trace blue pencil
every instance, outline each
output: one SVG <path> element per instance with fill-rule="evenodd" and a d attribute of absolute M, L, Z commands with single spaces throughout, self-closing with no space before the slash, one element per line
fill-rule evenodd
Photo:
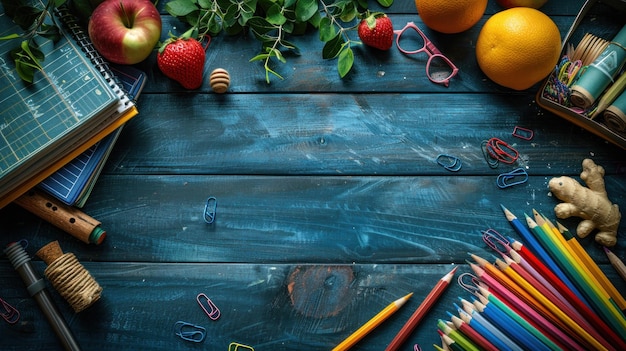
<path fill-rule="evenodd" d="M 475 310 L 472 304 L 468 301 L 460 298 L 463 310 L 469 314 L 473 322 L 483 327 L 483 329 L 489 330 L 493 337 L 499 340 L 500 345 L 494 343 L 498 348 L 502 350 L 519 351 L 525 351 L 520 347 L 512 340 L 501 331 L 501 330 Z"/>
<path fill-rule="evenodd" d="M 484 304 L 474 298 L 473 304 L 477 311 L 485 315 L 485 317 L 495 325 L 500 327 L 502 331 L 523 348 L 530 351 L 551 351 L 546 345 L 525 329 L 515 320 L 510 317 L 495 305 L 488 302 Z"/>
<path fill-rule="evenodd" d="M 481 324 L 477 321 L 472 318 L 471 315 L 458 307 L 459 316 L 462 320 L 479 333 L 501 351 L 511 351 L 509 347 L 501 340 L 497 337 Z"/>
<path fill-rule="evenodd" d="M 523 243 L 540 259 L 541 259 L 546 266 L 551 269 L 556 276 L 582 301 L 589 305 L 589 304 L 577 287 L 573 284 L 569 278 L 539 242 L 528 228 L 511 212 L 502 205 L 501 206 L 506 218 L 515 230 L 523 239 Z"/>

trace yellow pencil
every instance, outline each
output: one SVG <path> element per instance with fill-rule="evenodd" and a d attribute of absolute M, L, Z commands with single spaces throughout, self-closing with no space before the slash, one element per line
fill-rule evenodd
<path fill-rule="evenodd" d="M 574 238 L 573 234 L 570 233 L 568 229 L 561 224 L 557 222 L 558 229 L 563 235 L 570 246 L 573 250 L 582 260 L 584 264 L 592 273 L 596 277 L 600 283 L 614 300 L 615 302 L 622 310 L 626 310 L 626 300 L 595 262 L 581 245 L 579 241 Z M 624 277 L 625 281 L 626 277 Z"/>
<path fill-rule="evenodd" d="M 410 299 L 413 293 L 410 293 L 405 296 L 396 300 L 391 303 L 353 333 L 333 349 L 331 351 L 338 351 L 347 350 L 353 346 L 359 341 L 394 313 Z"/>

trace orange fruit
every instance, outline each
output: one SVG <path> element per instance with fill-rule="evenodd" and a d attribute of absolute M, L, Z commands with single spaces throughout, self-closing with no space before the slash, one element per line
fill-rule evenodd
<path fill-rule="evenodd" d="M 415 0 L 415 4 L 417 9 L 418 14 L 426 26 L 438 32 L 450 34 L 462 32 L 470 28 L 478 22 L 484 14 L 487 4 L 487 0 Z"/>
<path fill-rule="evenodd" d="M 476 44 L 476 56 L 479 67 L 488 78 L 500 85 L 516 90 L 526 90 L 547 76 L 555 67 L 560 57 L 561 51 L 561 38 L 559 30 L 554 22 L 542 12 L 533 8 L 521 7 L 515 7 L 497 13 L 490 17 L 486 22 L 480 32 Z"/>

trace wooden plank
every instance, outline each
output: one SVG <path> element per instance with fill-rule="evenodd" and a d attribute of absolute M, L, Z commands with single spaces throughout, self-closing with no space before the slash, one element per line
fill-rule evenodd
<path fill-rule="evenodd" d="M 119 174 L 171 173 L 184 174 L 308 174 L 345 175 L 361 174 L 384 175 L 449 175 L 435 160 L 439 154 L 454 155 L 462 160 L 464 168 L 457 174 L 464 176 L 471 174 L 491 175 L 520 166 L 527 167 L 528 172 L 535 175 L 579 174 L 581 160 L 591 156 L 611 174 L 623 174 L 626 170 L 626 155 L 616 147 L 556 116 L 538 108 L 531 95 L 444 94 L 230 94 L 221 99 L 202 94 L 176 95 L 145 94 L 139 102 L 140 114 L 125 127 L 107 166 L 107 171 Z M 513 145 L 520 154 L 518 163 L 495 170 L 488 167 L 481 149 L 481 141 L 497 137 Z M 533 130 L 535 135 L 530 142 L 511 136 L 516 125 Z"/>
<path fill-rule="evenodd" d="M 547 184 L 550 177 L 533 175 L 525 184 L 503 190 L 495 185 L 496 176 L 306 176 L 189 176 L 144 175 L 103 176 L 84 210 L 102 222 L 109 237 L 99 246 L 87 245 L 29 216 L 3 215 L 2 226 L 9 232 L 3 237 L 9 242 L 26 238 L 36 248 L 58 239 L 71 251 L 80 252 L 86 260 L 155 262 L 318 263 L 384 262 L 403 263 L 463 263 L 469 251 L 483 253 L 488 249 L 481 239 L 481 231 L 493 228 L 508 236 L 516 235 L 502 214 L 501 203 L 520 217 L 534 209 L 554 218 L 553 207 L 559 201 L 548 193 Z M 613 201 L 626 209 L 626 183 L 622 175 L 605 177 L 608 194 Z M 203 220 L 204 206 L 209 195 L 217 198 L 216 221 L 209 225 Z M 601 262 L 607 262 L 603 252 L 588 238 L 583 245 Z M 562 222 L 573 231 L 580 219 Z M 626 240 L 619 239 L 616 251 L 626 249 Z M 626 222 L 621 221 L 620 232 L 626 232 Z"/>
<path fill-rule="evenodd" d="M 291 264 L 179 264 L 82 262 L 84 265 L 103 288 L 102 299 L 81 314 L 74 314 L 55 290 L 50 291 L 82 348 L 86 350 L 114 351 L 157 350 L 227 350 L 229 342 L 237 342 L 253 346 L 256 351 L 309 350 L 329 350 L 393 300 L 409 292 L 414 292 L 413 298 L 399 311 L 352 349 L 379 351 L 392 339 L 439 278 L 452 268 L 450 264 L 432 265 L 404 264 L 327 264 L 313 265 Z M 0 281 L 10 289 L 3 289 L 3 298 L 22 311 L 21 323 L 11 326 L 5 323 L 0 326 L 3 337 L 0 341 L 3 350 L 59 350 L 58 341 L 32 299 L 28 295 L 16 272 L 4 265 L 0 265 Z M 459 286 L 455 280 L 438 304 L 429 313 L 408 341 L 407 350 L 415 342 L 427 349 L 434 343 L 439 343 L 436 327 L 437 318 L 448 319 L 446 311 L 453 311 L 457 297 L 470 298 L 470 294 Z M 180 320 L 206 328 L 207 338 L 200 344 L 185 341 L 174 335 L 174 323 Z M 221 317 L 216 321 L 209 320 L 196 302 L 196 295 L 204 292 L 221 310 Z M 609 267 L 602 267 L 623 292 L 626 287 Z M 459 267 L 456 277 L 471 270 L 463 262 Z M 42 262 L 36 262 L 36 268 L 43 270 Z"/>

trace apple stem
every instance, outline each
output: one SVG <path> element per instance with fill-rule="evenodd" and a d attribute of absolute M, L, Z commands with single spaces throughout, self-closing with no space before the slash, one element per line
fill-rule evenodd
<path fill-rule="evenodd" d="M 120 7 L 123 14 L 122 18 L 125 26 L 128 28 L 132 28 L 133 27 L 134 17 L 129 16 L 129 15 L 124 6 L 122 2 L 120 2 Z"/>

